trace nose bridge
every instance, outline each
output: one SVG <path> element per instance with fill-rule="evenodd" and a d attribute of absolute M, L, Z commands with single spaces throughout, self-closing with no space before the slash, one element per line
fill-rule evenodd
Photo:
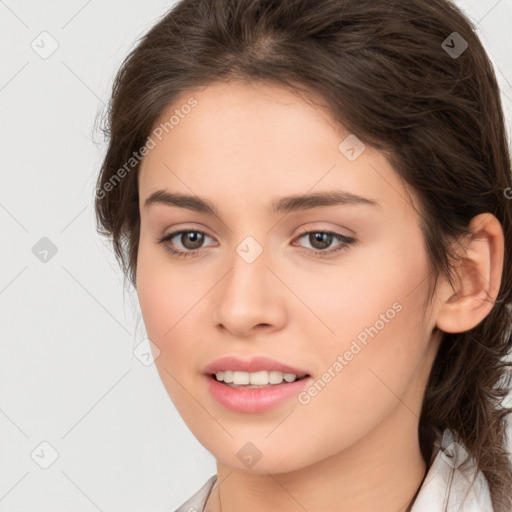
<path fill-rule="evenodd" d="M 271 266 L 270 250 L 266 248 L 253 235 L 248 235 L 237 245 L 230 261 L 230 270 L 226 275 L 215 299 L 215 319 L 217 323 L 240 335 L 257 325 L 263 324 L 276 326 L 282 319 L 282 307 L 278 301 L 278 283 L 270 283 L 269 279 L 276 279 L 266 266 Z"/>
<path fill-rule="evenodd" d="M 258 296 L 263 290 L 263 284 L 268 278 L 267 273 L 269 273 L 266 267 L 269 263 L 269 249 L 263 246 L 264 242 L 260 243 L 254 236 L 248 234 L 235 248 L 235 254 L 233 254 L 231 261 L 231 272 L 227 275 L 229 283 L 225 292 L 235 295 L 238 301 L 243 301 L 247 297 L 251 297 L 255 300 L 258 300 Z"/>
<path fill-rule="evenodd" d="M 268 247 L 265 251 L 262 243 L 264 243 L 263 240 L 261 244 L 253 235 L 248 235 L 240 242 L 236 248 L 236 252 L 242 261 L 243 260 L 246 264 L 251 265 L 260 258 L 263 252 L 268 253 Z M 261 239 L 261 235 L 259 238 Z"/>

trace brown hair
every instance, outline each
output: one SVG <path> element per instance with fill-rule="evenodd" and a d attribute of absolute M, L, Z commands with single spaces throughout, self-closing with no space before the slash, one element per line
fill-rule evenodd
<path fill-rule="evenodd" d="M 507 452 L 507 416 L 512 410 L 501 403 L 509 391 L 511 375 L 506 357 L 512 346 L 511 326 L 512 310 L 512 209 L 504 191 L 512 186 L 511 165 L 499 91 L 492 65 L 470 23 L 459 9 L 446 0 L 202 0 L 182 0 L 143 37 L 126 59 L 116 77 L 106 119 L 109 144 L 97 182 L 96 211 L 99 233 L 111 237 L 116 256 L 135 287 L 140 218 L 137 177 L 140 160 L 131 161 L 134 172 L 125 165 L 146 142 L 163 110 L 179 95 L 221 80 L 260 81 L 273 82 L 305 95 L 312 93 L 323 100 L 331 116 L 364 142 L 384 152 L 400 177 L 418 194 L 421 213 L 421 226 L 435 284 L 441 272 L 452 280 L 455 255 L 449 243 L 467 235 L 470 219 L 487 211 L 498 217 L 505 235 L 505 257 L 501 288 L 492 309 L 485 319 L 470 331 L 454 334 L 444 333 L 430 376 L 419 423 L 420 448 L 426 462 L 431 458 L 435 436 L 446 427 L 454 430 L 487 478 L 495 512 L 511 511 L 512 467 Z M 454 36 L 460 55 L 453 55 Z"/>

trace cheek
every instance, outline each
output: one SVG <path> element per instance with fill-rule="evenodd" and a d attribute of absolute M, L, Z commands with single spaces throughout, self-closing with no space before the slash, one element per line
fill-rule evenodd
<path fill-rule="evenodd" d="M 356 337 L 364 343 L 365 339 L 369 339 L 368 329 L 375 325 L 379 332 L 388 331 L 391 324 L 399 325 L 407 314 L 399 312 L 407 303 L 409 312 L 411 307 L 420 302 L 420 288 L 415 289 L 426 275 L 426 263 L 418 253 L 411 254 L 403 249 L 399 242 L 390 241 L 387 245 L 380 243 L 370 244 L 341 259 L 338 264 L 321 267 L 298 274 L 292 269 L 280 269 L 285 281 L 289 283 L 294 292 L 304 304 L 297 303 L 296 314 L 302 308 L 304 315 L 294 317 L 311 336 L 323 343 L 315 344 L 315 350 L 325 348 L 329 350 L 349 345 L 351 340 Z"/>
<path fill-rule="evenodd" d="M 162 248 L 152 246 L 150 242 L 143 241 L 139 246 L 137 265 L 137 294 L 148 338 L 159 348 L 160 354 L 155 364 L 170 394 L 174 396 L 174 389 L 178 386 L 171 375 L 181 382 L 190 378 L 190 373 L 198 371 L 193 365 L 197 357 L 196 335 L 198 323 L 194 320 L 201 302 L 208 290 L 206 276 L 195 273 L 194 282 L 191 282 L 190 275 L 183 271 L 180 266 L 169 262 L 169 257 Z M 196 283 L 205 283 L 204 286 L 194 285 Z"/>
<path fill-rule="evenodd" d="M 148 338 L 159 348 L 159 354 L 155 361 L 155 365 L 164 386 L 170 398 L 181 413 L 187 415 L 191 407 L 190 398 L 180 384 L 185 383 L 191 371 L 186 362 L 193 360 L 193 353 L 190 353 L 193 343 L 188 343 L 190 336 L 186 337 L 183 331 L 187 318 L 185 314 L 188 309 L 183 293 L 178 292 L 182 283 L 178 277 L 165 270 L 166 266 L 159 260 L 160 256 L 156 254 L 156 249 L 148 250 L 143 246 L 139 246 L 137 273 L 137 294 Z"/>
<path fill-rule="evenodd" d="M 137 293 L 147 333 L 150 339 L 160 340 L 170 326 L 172 311 L 169 302 L 174 295 L 165 292 L 167 286 L 161 286 L 164 284 L 161 279 L 162 275 L 157 266 L 150 263 L 150 259 L 145 257 L 144 251 L 139 250 L 137 269 Z"/>
<path fill-rule="evenodd" d="M 309 307 L 318 317 L 318 321 L 305 314 L 301 332 L 308 332 L 308 338 L 317 340 L 314 349 L 321 366 L 317 365 L 317 375 L 328 371 L 335 375 L 321 393 L 325 407 L 329 402 L 347 405 L 344 414 L 353 412 L 357 416 L 362 408 L 379 407 L 396 399 L 390 389 L 403 395 L 417 368 L 421 366 L 428 348 L 429 332 L 427 323 L 423 324 L 423 299 L 427 292 L 428 264 L 422 251 L 421 238 L 415 239 L 411 233 L 409 249 L 404 249 L 398 240 L 390 242 L 388 246 L 372 247 L 359 252 L 357 258 L 347 258 L 339 268 L 331 267 L 324 276 L 317 274 L 311 283 L 303 282 L 295 288 Z"/>
<path fill-rule="evenodd" d="M 184 292 L 179 276 L 169 272 L 165 264 L 165 255 L 160 255 L 161 249 L 152 247 L 149 243 L 141 239 L 137 259 L 137 294 L 148 338 L 158 346 L 164 356 L 178 326 L 180 318 L 185 313 L 183 305 L 185 299 Z"/>
<path fill-rule="evenodd" d="M 334 449 L 341 449 L 353 443 L 383 422 L 394 409 L 410 419 L 414 417 L 411 409 L 419 415 L 416 401 L 421 397 L 410 394 L 417 375 L 423 375 L 422 367 L 427 359 L 425 355 L 427 339 L 418 319 L 420 312 L 415 300 L 407 300 L 396 287 L 394 291 L 384 290 L 381 295 L 375 291 L 370 305 L 361 297 L 351 295 L 350 313 L 333 309 L 333 314 L 329 319 L 325 310 L 322 318 L 330 322 L 337 333 L 336 337 L 323 337 L 322 341 L 315 345 L 316 361 L 321 361 L 312 386 L 301 399 L 302 407 L 296 416 L 297 424 L 308 424 L 311 417 L 315 418 L 316 428 L 321 434 L 315 449 L 326 456 Z M 401 307 L 392 308 L 393 300 L 399 295 Z M 283 431 L 281 441 L 285 443 L 288 432 Z M 353 302 L 360 301 L 360 309 L 353 307 Z"/>

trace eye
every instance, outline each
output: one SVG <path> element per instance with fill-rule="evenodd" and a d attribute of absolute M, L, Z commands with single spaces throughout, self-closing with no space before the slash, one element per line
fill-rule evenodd
<path fill-rule="evenodd" d="M 165 250 L 174 256 L 181 257 L 185 257 L 196 256 L 198 252 L 197 250 L 203 244 L 205 237 L 211 238 L 205 233 L 198 230 L 181 230 L 169 234 L 158 240 L 158 242 L 164 246 Z M 171 242 L 173 238 L 177 237 L 180 235 L 178 239 L 182 246 L 186 250 L 177 249 L 173 248 Z"/>
<path fill-rule="evenodd" d="M 317 231 L 305 231 L 295 240 L 299 240 L 307 236 L 307 240 L 313 247 L 311 250 L 316 254 L 314 255 L 321 258 L 330 256 L 341 251 L 348 250 L 351 244 L 355 243 L 356 239 L 352 237 L 348 237 L 334 232 L 323 230 L 319 230 Z M 333 241 L 338 241 L 340 244 L 331 249 L 324 250 L 331 245 Z"/>

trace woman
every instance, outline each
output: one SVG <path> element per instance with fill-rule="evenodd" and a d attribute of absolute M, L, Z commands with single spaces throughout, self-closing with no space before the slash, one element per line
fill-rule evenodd
<path fill-rule="evenodd" d="M 109 145 L 98 180 L 96 210 L 100 232 L 110 237 L 125 274 L 136 288 L 147 333 L 156 353 L 155 364 L 172 401 L 195 437 L 216 457 L 217 471 L 178 511 L 370 511 L 511 511 L 512 471 L 506 448 L 506 410 L 501 402 L 511 387 L 505 355 L 511 350 L 512 252 L 511 164 L 498 88 L 490 61 L 467 19 L 447 0 L 372 1 L 366 0 L 182 0 L 148 32 L 124 62 L 116 78 L 108 118 Z"/>

